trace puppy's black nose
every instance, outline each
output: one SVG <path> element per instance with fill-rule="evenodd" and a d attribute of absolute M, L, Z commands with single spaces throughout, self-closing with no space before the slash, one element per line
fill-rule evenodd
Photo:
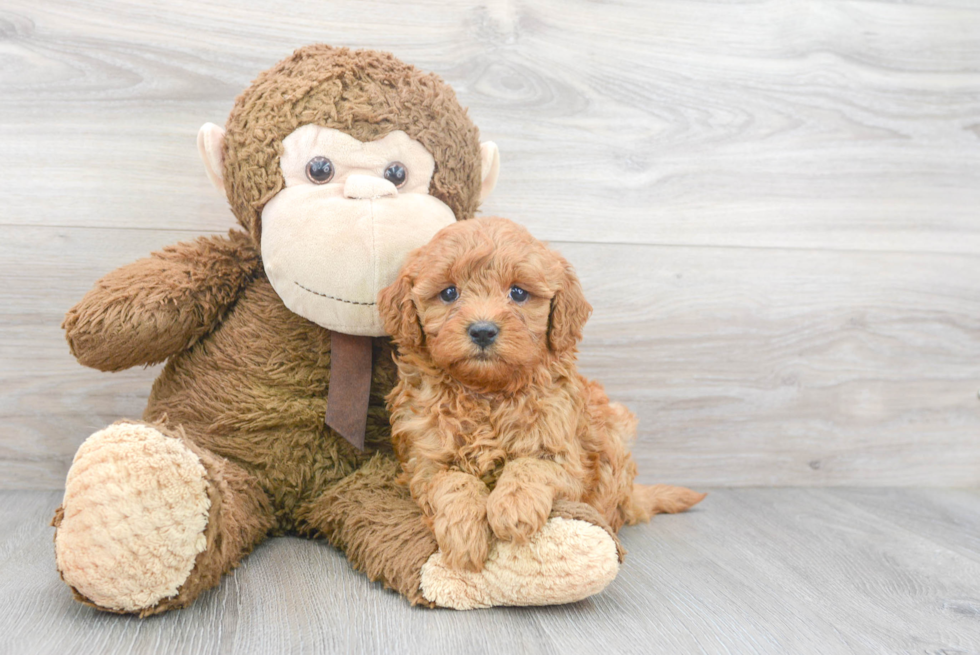
<path fill-rule="evenodd" d="M 494 342 L 499 332 L 498 328 L 495 324 L 486 321 L 482 321 L 471 324 L 468 328 L 468 333 L 472 341 L 481 348 L 485 348 Z"/>

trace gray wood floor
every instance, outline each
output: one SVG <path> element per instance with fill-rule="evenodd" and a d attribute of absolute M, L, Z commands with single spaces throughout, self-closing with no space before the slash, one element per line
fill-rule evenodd
<path fill-rule="evenodd" d="M 699 508 L 686 515 L 659 517 L 652 523 L 622 531 L 630 553 L 620 575 L 604 593 L 577 604 L 562 607 L 497 609 L 468 612 L 411 609 L 400 598 L 352 572 L 341 554 L 325 544 L 293 538 L 274 539 L 259 547 L 233 575 L 186 610 L 144 620 L 101 613 L 74 602 L 55 571 L 48 518 L 61 494 L 49 491 L 0 491 L 0 653 L 345 653 L 579 653 L 980 653 L 980 491 L 937 489 L 716 489 Z"/>

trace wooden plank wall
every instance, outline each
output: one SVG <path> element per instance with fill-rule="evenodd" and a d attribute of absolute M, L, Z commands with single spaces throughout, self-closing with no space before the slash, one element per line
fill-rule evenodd
<path fill-rule="evenodd" d="M 484 213 L 512 216 L 555 245 L 577 266 L 595 310 L 583 347 L 582 367 L 640 415 L 642 431 L 635 447 L 643 478 L 699 485 L 976 485 L 980 478 L 980 7 L 970 0 L 923 0 L 918 2 L 638 0 L 425 1 L 247 2 L 183 0 L 3 0 L 0 17 L 0 488 L 60 488 L 71 457 L 84 436 L 118 417 L 139 415 L 156 369 L 110 375 L 84 369 L 71 359 L 59 328 L 61 316 L 99 276 L 162 245 L 233 226 L 224 200 L 209 186 L 196 155 L 195 134 L 204 121 L 223 123 L 235 95 L 259 72 L 302 44 L 317 42 L 384 49 L 446 78 L 503 156 L 500 183 Z"/>

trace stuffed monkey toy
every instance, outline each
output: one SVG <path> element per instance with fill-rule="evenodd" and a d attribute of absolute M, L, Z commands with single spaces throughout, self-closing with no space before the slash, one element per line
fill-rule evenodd
<path fill-rule="evenodd" d="M 495 183 L 498 167 L 496 146 L 484 142 L 447 84 L 386 54 L 318 45 L 302 48 L 263 74 L 236 100 L 225 129 L 207 123 L 197 141 L 211 181 L 223 188 L 242 230 L 174 245 L 106 275 L 67 315 L 63 324 L 72 353 L 82 364 L 108 372 L 166 361 L 154 384 L 142 420 L 121 420 L 89 436 L 79 448 L 67 477 L 65 495 L 53 521 L 57 567 L 78 600 L 103 610 L 145 616 L 188 605 L 268 536 L 288 533 L 324 538 L 345 553 L 354 567 L 417 604 L 460 608 L 564 603 L 601 591 L 617 573 L 623 550 L 603 519 L 587 505 L 559 502 L 545 528 L 528 544 L 496 543 L 481 570 L 454 570 L 443 563 L 434 538 L 397 475 L 384 399 L 395 383 L 396 372 L 375 302 L 378 291 L 392 282 L 408 254 L 452 221 L 470 219 Z"/>

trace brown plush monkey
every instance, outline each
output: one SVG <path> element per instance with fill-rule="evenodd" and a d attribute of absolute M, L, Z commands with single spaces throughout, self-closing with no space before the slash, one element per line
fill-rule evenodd
<path fill-rule="evenodd" d="M 391 282 L 408 253 L 453 220 L 470 218 L 495 181 L 498 165 L 495 145 L 479 143 L 478 132 L 446 83 L 382 53 L 320 46 L 304 47 L 259 77 L 236 101 L 225 130 L 208 124 L 197 139 L 211 180 L 222 185 L 244 231 L 178 244 L 106 275 L 67 315 L 64 324 L 71 350 L 81 363 L 106 371 L 167 361 L 154 385 L 142 421 L 120 421 L 90 436 L 80 447 L 67 478 L 65 497 L 54 519 L 57 566 L 79 600 L 101 609 L 144 616 L 187 605 L 268 535 L 287 533 L 324 537 L 345 552 L 353 565 L 415 603 L 463 608 L 501 604 L 545 604 L 577 600 L 602 589 L 618 571 L 619 545 L 597 512 L 582 504 L 559 504 L 539 538 L 529 545 L 497 544 L 481 574 L 458 572 L 443 566 L 435 541 L 406 490 L 397 484 L 384 397 L 394 385 L 395 370 L 374 301 L 378 291 Z M 356 384 L 335 398 L 330 388 L 332 359 L 336 385 L 343 353 L 345 377 L 356 379 L 359 366 L 368 372 L 369 404 L 359 409 Z M 329 410 L 359 421 L 366 450 L 356 448 L 323 422 Z"/>

